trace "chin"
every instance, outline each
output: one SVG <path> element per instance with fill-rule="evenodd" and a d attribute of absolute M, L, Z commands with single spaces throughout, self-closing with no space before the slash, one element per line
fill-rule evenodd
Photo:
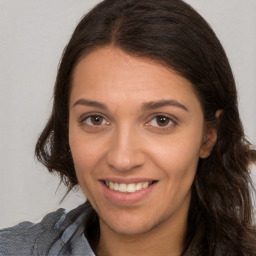
<path fill-rule="evenodd" d="M 144 215 L 140 217 L 135 215 L 131 216 L 127 216 L 127 213 L 126 216 L 119 216 L 121 215 L 110 217 L 112 218 L 108 218 L 105 215 L 102 219 L 100 216 L 100 227 L 102 228 L 106 228 L 110 229 L 116 233 L 118 234 L 127 235 L 137 235 L 141 234 L 146 233 L 151 230 L 158 226 L 158 222 L 147 216 Z"/>

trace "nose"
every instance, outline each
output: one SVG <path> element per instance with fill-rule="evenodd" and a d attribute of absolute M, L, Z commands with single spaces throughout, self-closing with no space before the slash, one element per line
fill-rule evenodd
<path fill-rule="evenodd" d="M 141 141 L 138 134 L 129 130 L 128 127 L 124 129 L 120 129 L 115 133 L 112 136 L 110 147 L 107 154 L 107 162 L 110 167 L 118 171 L 128 171 L 143 165 L 145 161 L 145 156 L 142 149 Z"/>

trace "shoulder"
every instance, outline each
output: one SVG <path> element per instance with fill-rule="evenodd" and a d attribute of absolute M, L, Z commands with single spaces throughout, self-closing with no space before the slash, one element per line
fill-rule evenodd
<path fill-rule="evenodd" d="M 83 221 L 86 216 L 88 212 L 88 208 L 86 205 L 82 205 L 67 213 L 64 209 L 60 209 L 54 212 L 48 214 L 43 218 L 41 222 L 35 224 L 30 222 L 23 222 L 13 227 L 0 230 L 0 256 L 11 255 L 45 255 L 52 250 L 55 250 L 55 252 L 60 251 L 65 244 L 77 231 L 81 227 L 80 235 L 84 234 L 83 233 L 81 226 L 83 226 Z"/>
<path fill-rule="evenodd" d="M 13 227 L 7 228 L 0 231 L 0 255 L 18 255 L 22 252 L 23 255 L 31 255 L 32 252 L 38 241 L 41 236 L 46 235 L 52 238 L 55 232 L 53 232 L 57 223 L 65 216 L 65 209 L 60 209 L 55 212 L 49 214 L 45 216 L 41 222 L 35 224 L 30 222 L 23 222 Z"/>

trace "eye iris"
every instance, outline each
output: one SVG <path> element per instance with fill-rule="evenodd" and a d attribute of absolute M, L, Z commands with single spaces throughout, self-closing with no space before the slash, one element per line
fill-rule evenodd
<path fill-rule="evenodd" d="M 169 124 L 169 118 L 168 118 L 164 116 L 158 116 L 157 118 L 156 116 L 156 121 L 159 126 L 165 126 Z"/>
<path fill-rule="evenodd" d="M 91 119 L 92 124 L 94 125 L 98 125 L 102 124 L 103 120 L 103 117 L 99 116 L 92 116 Z"/>

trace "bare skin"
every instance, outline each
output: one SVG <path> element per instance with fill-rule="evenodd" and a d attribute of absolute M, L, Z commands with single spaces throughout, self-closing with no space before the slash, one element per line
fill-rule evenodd
<path fill-rule="evenodd" d="M 187 226 L 187 219 L 191 195 L 191 188 L 196 171 L 199 158 L 205 158 L 209 156 L 216 139 L 216 131 L 207 127 L 205 122 L 201 105 L 191 83 L 170 69 L 152 61 L 131 56 L 116 48 L 104 47 L 93 51 L 78 63 L 75 69 L 70 99 L 69 130 L 69 142 L 80 186 L 100 218 L 100 241 L 95 253 L 101 256 L 123 256 L 180 255 L 183 249 Z"/>

